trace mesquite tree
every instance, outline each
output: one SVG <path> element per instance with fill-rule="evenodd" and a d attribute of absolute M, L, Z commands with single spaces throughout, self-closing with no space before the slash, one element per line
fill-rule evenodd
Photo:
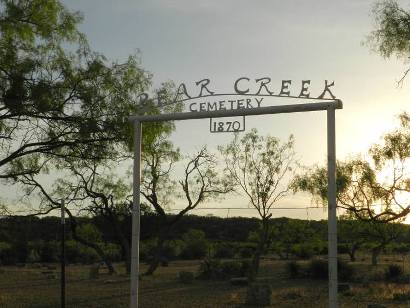
<path fill-rule="evenodd" d="M 232 189 L 228 182 L 224 181 L 217 171 L 217 165 L 216 158 L 204 147 L 193 155 L 185 159 L 182 178 L 176 181 L 172 175 L 172 172 L 176 163 L 182 160 L 179 150 L 175 148 L 171 142 L 165 138 L 159 138 L 154 142 L 143 147 L 142 156 L 143 167 L 142 174 L 141 192 L 144 197 L 153 208 L 157 216 L 161 217 L 156 236 L 157 240 L 153 258 L 145 274 L 149 275 L 153 274 L 162 258 L 163 252 L 163 245 L 173 228 L 181 219 L 186 214 L 194 209 L 200 204 L 211 198 L 217 197 L 225 194 L 231 191 Z M 183 207 L 174 215 L 168 215 L 166 211 L 169 206 L 178 193 L 182 200 Z"/>
<path fill-rule="evenodd" d="M 225 172 L 230 182 L 234 183 L 238 191 L 242 191 L 248 198 L 250 203 L 256 210 L 261 220 L 261 227 L 259 231 L 259 238 L 257 247 L 252 262 L 252 269 L 250 275 L 251 280 L 255 279 L 259 268 L 260 258 L 270 240 L 269 237 L 269 221 L 272 215 L 271 210 L 277 202 L 283 198 L 289 193 L 290 189 L 289 185 L 293 171 L 296 165 L 294 148 L 294 139 L 291 135 L 286 142 L 281 143 L 279 139 L 269 136 L 265 137 L 258 135 L 256 128 L 252 130 L 241 138 L 237 134 L 229 145 L 219 147 L 221 153 L 225 162 Z"/>
<path fill-rule="evenodd" d="M 140 93 L 146 90 L 150 83 L 150 76 L 139 66 L 138 59 L 132 56 L 122 63 L 111 63 L 103 56 L 90 50 L 84 35 L 76 29 L 82 18 L 80 14 L 71 12 L 56 0 L 40 0 L 12 1 L 0 0 L 0 178 L 16 181 L 23 175 L 36 174 L 53 166 L 58 166 L 52 159 L 63 156 L 78 159 L 108 157 L 112 151 L 118 150 L 116 141 L 128 135 L 127 115 L 138 112 L 136 99 Z"/>
<path fill-rule="evenodd" d="M 404 113 L 399 116 L 400 126 L 391 132 L 384 135 L 381 142 L 372 146 L 369 150 L 367 160 L 360 157 L 343 161 L 338 161 L 336 170 L 337 206 L 346 210 L 351 213 L 358 219 L 366 221 L 385 222 L 394 222 L 404 220 L 410 212 L 410 171 L 409 167 L 410 155 L 410 118 L 408 114 Z M 325 167 L 314 166 L 307 169 L 304 173 L 296 176 L 293 186 L 295 191 L 304 191 L 308 192 L 319 202 L 326 204 L 327 196 L 327 172 Z"/>
<path fill-rule="evenodd" d="M 398 2 L 393 0 L 377 1 L 373 9 L 373 14 L 375 21 L 375 29 L 367 36 L 367 43 L 377 52 L 385 58 L 389 58 L 393 56 L 403 60 L 408 64 L 408 60 L 410 56 L 410 10 L 407 10 L 399 6 Z M 404 72 L 398 83 L 400 86 L 410 71 L 408 67 Z"/>

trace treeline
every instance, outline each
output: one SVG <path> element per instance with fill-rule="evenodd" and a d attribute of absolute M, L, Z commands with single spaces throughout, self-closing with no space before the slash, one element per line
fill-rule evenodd
<path fill-rule="evenodd" d="M 189 215 L 184 217 L 170 232 L 163 250 L 163 263 L 175 259 L 196 259 L 208 256 L 219 258 L 250 257 L 254 249 L 259 227 L 258 220 L 254 218 L 235 217 L 227 218 Z M 47 262 L 59 261 L 61 229 L 60 217 L 37 217 L 9 216 L 0 219 L 0 262 L 4 265 L 20 263 Z M 366 223 L 355 220 L 341 220 L 339 224 L 339 253 L 344 253 L 350 256 L 351 261 L 355 261 L 357 251 L 364 250 L 372 254 L 376 263 L 379 255 L 384 251 L 392 251 L 405 255 L 410 249 L 410 226 L 399 224 L 376 224 Z M 310 221 L 286 218 L 276 218 L 271 221 L 271 241 L 266 251 L 283 259 L 296 258 L 309 258 L 315 255 L 327 255 L 327 221 Z M 99 245 L 111 261 L 124 261 L 125 253 L 121 248 L 116 237 L 116 233 L 111 224 L 101 217 L 77 217 L 77 232 L 82 237 Z M 92 248 L 84 246 L 73 239 L 68 219 L 66 227 L 66 251 L 67 263 L 91 263 L 100 261 L 99 255 Z M 148 261 L 152 257 L 156 241 L 155 234 L 161 218 L 153 214 L 141 216 L 141 244 L 140 255 L 142 260 Z M 131 233 L 131 217 L 121 220 L 121 226 L 129 242 Z"/>

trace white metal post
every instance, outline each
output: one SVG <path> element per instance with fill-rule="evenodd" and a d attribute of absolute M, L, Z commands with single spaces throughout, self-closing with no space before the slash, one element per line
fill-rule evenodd
<path fill-rule="evenodd" d="M 329 308 L 338 308 L 338 284 L 337 261 L 337 224 L 336 201 L 336 157 L 335 150 L 336 152 L 335 139 L 335 109 L 330 106 L 327 110 L 327 126 L 328 168 L 328 242 L 328 259 L 329 281 Z"/>
<path fill-rule="evenodd" d="M 140 121 L 134 119 L 134 156 L 133 179 L 133 196 L 132 219 L 132 227 L 131 250 L 131 279 L 130 302 L 130 308 L 138 308 L 138 296 L 139 274 L 139 250 L 140 228 L 140 183 L 141 169 L 140 165 L 141 147 L 141 134 L 142 126 Z"/>

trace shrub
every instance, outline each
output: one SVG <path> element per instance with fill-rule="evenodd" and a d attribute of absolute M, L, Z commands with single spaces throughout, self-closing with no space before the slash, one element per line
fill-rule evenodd
<path fill-rule="evenodd" d="M 295 261 L 291 261 L 286 264 L 286 269 L 289 274 L 290 278 L 297 278 L 300 274 L 301 268 L 300 264 Z"/>
<path fill-rule="evenodd" d="M 139 256 L 140 254 L 140 259 L 145 262 L 149 262 L 152 258 L 153 254 L 153 250 L 155 245 L 155 241 L 151 240 L 147 240 L 149 241 L 144 241 L 140 243 L 140 251 Z"/>
<path fill-rule="evenodd" d="M 73 240 L 69 240 L 65 242 L 65 247 L 66 257 L 67 261 L 71 263 L 80 263 L 89 264 L 94 263 L 100 260 L 99 256 L 98 255 L 95 251 L 94 249 L 84 246 L 77 242 Z"/>
<path fill-rule="evenodd" d="M 316 259 L 311 261 L 308 268 L 308 272 L 311 278 L 316 279 L 327 279 L 328 277 L 328 264 L 327 260 Z M 353 277 L 354 273 L 354 271 L 353 267 L 349 264 L 341 260 L 338 260 L 338 276 L 341 280 L 345 281 L 349 280 Z"/>
<path fill-rule="evenodd" d="M 14 250 L 13 249 L 12 245 L 6 242 L 0 242 L 0 265 L 10 265 L 15 263 L 16 261 L 16 254 Z"/>
<path fill-rule="evenodd" d="M 184 243 L 180 240 L 169 240 L 171 241 L 166 241 L 163 246 L 162 255 L 162 256 L 168 260 L 173 260 L 180 256 L 182 250 L 184 246 Z"/>
<path fill-rule="evenodd" d="M 242 266 L 241 262 L 235 261 L 228 261 L 226 262 L 222 262 L 221 265 L 221 270 L 223 274 L 226 278 L 241 277 L 242 275 Z"/>
<path fill-rule="evenodd" d="M 400 277 L 404 274 L 403 268 L 401 266 L 394 264 L 390 264 L 386 270 L 385 273 L 385 278 L 388 280 L 392 280 L 396 279 Z"/>
<path fill-rule="evenodd" d="M 345 261 L 341 260 L 338 260 L 338 278 L 339 276 L 340 280 L 345 281 L 351 280 L 354 274 L 354 269 L 350 264 Z"/>
<path fill-rule="evenodd" d="M 220 260 L 215 259 L 211 260 L 210 259 L 206 259 L 201 262 L 199 269 L 199 273 L 198 278 L 207 280 L 210 279 L 221 279 L 223 275 L 222 273 L 221 264 Z"/>
<path fill-rule="evenodd" d="M 214 255 L 215 258 L 233 258 L 235 254 L 235 252 L 234 248 L 231 244 L 227 243 L 221 243 L 216 245 Z"/>
<path fill-rule="evenodd" d="M 181 252 L 181 258 L 186 259 L 199 259 L 204 257 L 207 255 L 208 251 L 209 244 L 205 237 L 205 233 L 200 230 L 191 229 L 183 235 L 184 246 Z"/>
<path fill-rule="evenodd" d="M 248 258 L 252 257 L 254 252 L 254 248 L 252 247 L 244 246 L 246 247 L 241 247 L 239 251 L 239 253 L 240 257 L 244 258 Z"/>
<path fill-rule="evenodd" d="M 58 261 L 59 257 L 59 251 L 60 253 L 58 242 L 54 241 L 46 241 L 48 242 L 44 242 L 40 249 L 40 258 L 41 262 L 54 262 Z"/>
<path fill-rule="evenodd" d="M 399 301 L 406 302 L 410 300 L 410 294 L 406 293 L 393 293 L 393 300 L 395 301 Z"/>
<path fill-rule="evenodd" d="M 324 260 L 320 259 L 315 259 L 310 261 L 308 268 L 308 272 L 311 278 L 316 279 L 327 279 L 328 277 L 328 262 Z"/>
<path fill-rule="evenodd" d="M 297 244 L 292 247 L 292 253 L 296 256 L 303 259 L 310 259 L 314 254 L 314 247 L 310 244 Z"/>
<path fill-rule="evenodd" d="M 240 261 L 228 261 L 222 262 L 216 259 L 211 260 L 207 259 L 200 264 L 199 273 L 199 278 L 204 279 L 214 280 L 225 279 L 229 279 L 235 277 L 241 277 L 246 275 L 249 270 L 250 266 L 249 261 L 238 262 Z"/>
<path fill-rule="evenodd" d="M 103 250 L 108 259 L 113 262 L 117 262 L 122 260 L 122 257 L 121 248 L 119 245 L 111 243 L 107 243 L 109 244 L 105 244 Z"/>
<path fill-rule="evenodd" d="M 27 258 L 27 262 L 29 263 L 33 263 L 40 262 L 40 257 L 37 251 L 38 250 L 32 249 L 31 249 Z"/>

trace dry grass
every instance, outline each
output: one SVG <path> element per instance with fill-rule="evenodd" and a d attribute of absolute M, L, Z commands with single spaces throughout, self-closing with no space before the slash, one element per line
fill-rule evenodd
<path fill-rule="evenodd" d="M 168 267 L 161 267 L 153 277 L 143 277 L 140 283 L 140 307 L 170 308 L 175 307 L 242 307 L 245 300 L 246 287 L 231 286 L 227 281 L 200 281 L 196 280 L 191 284 L 186 285 L 178 282 L 177 275 L 180 270 L 197 272 L 199 261 L 179 261 L 171 263 Z M 67 307 L 128 307 L 129 299 L 129 281 L 123 272 L 123 268 L 118 265 L 119 274 L 114 276 L 103 273 L 95 280 L 88 279 L 88 266 L 67 266 Z M 58 275 L 55 279 L 48 278 L 41 272 L 46 270 L 42 268 L 28 268 L 6 267 L 0 273 L 0 307 L 58 307 L 60 291 Z M 327 281 L 300 279 L 289 279 L 285 271 L 285 261 L 271 260 L 263 260 L 259 279 L 270 283 L 273 288 L 271 307 L 316 307 L 327 307 Z M 393 293 L 410 293 L 410 285 L 363 281 L 352 284 L 352 290 L 339 296 L 341 307 L 367 307 L 368 303 L 376 302 L 384 304 L 388 307 L 410 307 L 410 302 L 399 302 L 393 300 Z M 359 276 L 370 275 L 377 275 L 382 272 L 386 262 L 397 261 L 397 257 L 386 261 L 375 269 L 368 265 L 368 260 L 360 261 L 354 265 Z"/>

